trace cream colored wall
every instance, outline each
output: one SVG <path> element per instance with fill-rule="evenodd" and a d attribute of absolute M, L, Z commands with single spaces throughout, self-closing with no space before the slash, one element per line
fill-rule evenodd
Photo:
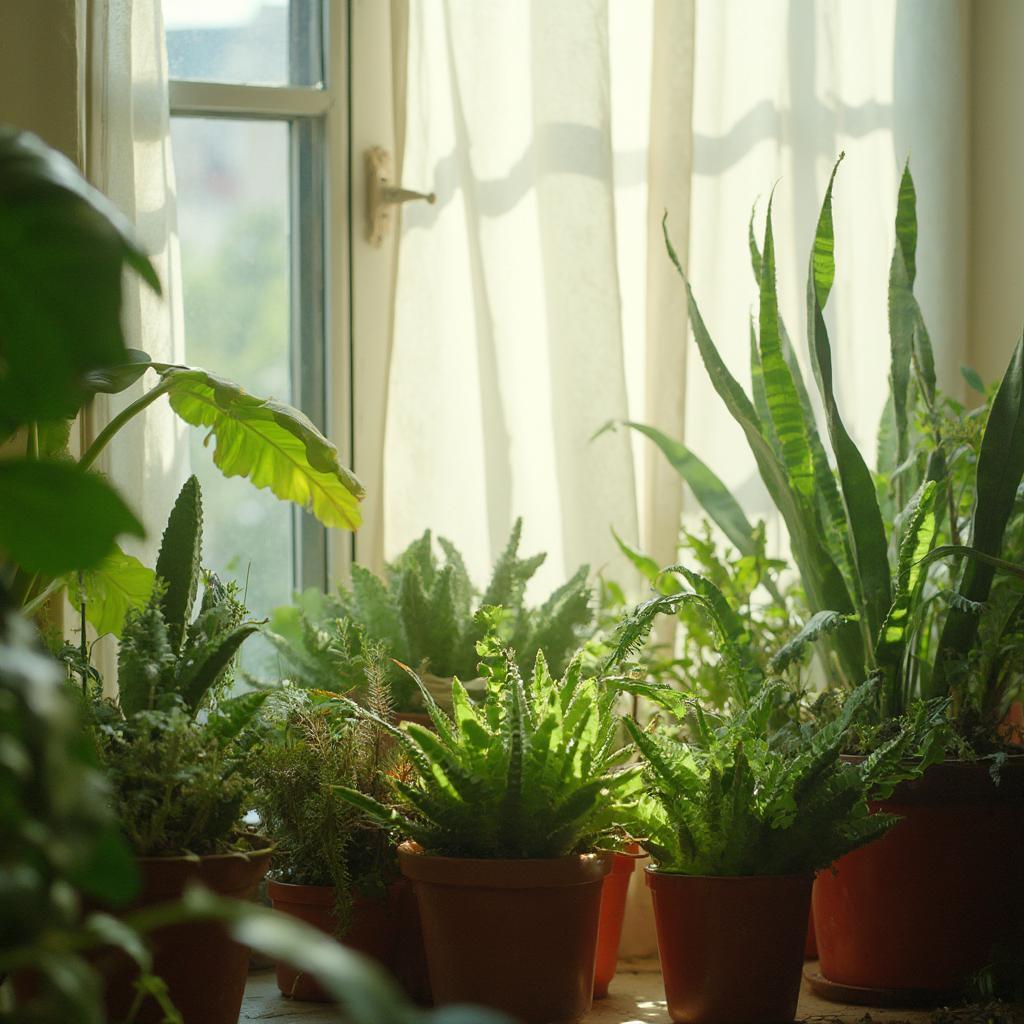
<path fill-rule="evenodd" d="M 970 237 L 967 263 L 970 289 L 968 359 L 987 382 L 1001 375 L 1024 324 L 1024 261 L 1021 251 L 1024 224 L 1024 61 L 1020 56 L 1024 36 L 1024 2 L 1020 0 L 972 0 L 970 120 L 971 130 Z"/>
<path fill-rule="evenodd" d="M 0 5 L 0 122 L 33 131 L 81 165 L 83 132 L 80 108 L 81 56 L 78 0 L 4 0 Z"/>

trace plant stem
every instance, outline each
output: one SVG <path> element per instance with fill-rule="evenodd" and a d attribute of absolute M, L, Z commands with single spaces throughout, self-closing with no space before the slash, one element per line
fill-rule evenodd
<path fill-rule="evenodd" d="M 113 437 L 128 421 L 141 412 L 159 397 L 170 389 L 171 381 L 163 378 L 159 383 L 116 415 L 96 437 L 79 461 L 80 468 L 86 469 L 90 467 Z"/>

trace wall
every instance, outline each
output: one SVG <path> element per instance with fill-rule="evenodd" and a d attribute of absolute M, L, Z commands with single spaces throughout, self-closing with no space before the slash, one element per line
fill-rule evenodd
<path fill-rule="evenodd" d="M 1024 4 L 1018 0 L 975 0 L 971 5 L 971 128 L 970 239 L 967 263 L 970 290 L 968 360 L 987 383 L 1002 374 L 1024 322 L 1024 265 L 1020 250 L 1024 227 L 1024 133 L 1020 109 L 1024 96 L 1024 62 L 1021 58 L 1021 44 L 1024 39 Z"/>
<path fill-rule="evenodd" d="M 83 132 L 79 101 L 82 64 L 79 2 L 75 0 L 4 0 L 0 5 L 0 122 L 31 130 L 81 164 Z"/>

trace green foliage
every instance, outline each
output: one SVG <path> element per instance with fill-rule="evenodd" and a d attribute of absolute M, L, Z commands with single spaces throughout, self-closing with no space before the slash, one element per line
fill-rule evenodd
<path fill-rule="evenodd" d="M 593 679 L 583 679 L 580 657 L 572 659 L 562 679 L 552 677 L 542 653 L 538 655 L 533 674 L 524 682 L 513 653 L 503 647 L 493 629 L 496 615 L 483 615 L 481 625 L 493 627 L 480 645 L 481 670 L 488 684 L 484 704 L 475 708 L 459 680 L 452 681 L 452 714 L 443 713 L 422 683 L 421 692 L 436 732 L 409 722 L 400 729 L 387 725 L 408 759 L 413 780 L 393 779 L 390 805 L 344 787 L 338 793 L 401 837 L 416 840 L 429 854 L 476 858 L 552 858 L 614 842 L 640 781 L 636 768 L 615 770 L 629 751 L 616 749 L 615 692 Z M 358 713 L 386 725 L 371 712 L 351 705 Z"/>
<path fill-rule="evenodd" d="M 785 752 L 769 741 L 769 724 L 786 692 L 780 683 L 765 685 L 746 710 L 718 719 L 695 707 L 698 739 L 687 744 L 626 722 L 642 756 L 647 792 L 638 806 L 636 831 L 662 871 L 696 875 L 748 876 L 806 873 L 828 866 L 842 855 L 881 836 L 897 819 L 891 816 L 870 814 L 867 799 L 889 793 L 897 782 L 916 775 L 920 768 L 908 761 L 930 727 L 934 711 L 920 705 L 915 719 L 855 765 L 839 760 L 852 723 L 874 699 L 869 682 L 852 692 L 838 718 L 825 727 L 811 732 L 794 752 Z"/>
<path fill-rule="evenodd" d="M 341 935 L 349 923 L 353 893 L 382 897 L 398 870 L 392 842 L 384 830 L 337 795 L 336 787 L 344 786 L 377 800 L 387 799 L 389 778 L 403 775 L 404 761 L 387 731 L 371 718 L 348 716 L 336 703 L 305 691 L 287 688 L 278 693 L 264 711 L 268 727 L 261 741 L 250 749 L 249 768 L 256 787 L 255 807 L 261 819 L 261 829 L 275 841 L 274 876 L 285 883 L 336 887 L 336 911 Z M 368 670 L 368 706 L 380 719 L 391 720 L 391 708 L 383 673 L 382 656 L 377 651 Z"/>
<path fill-rule="evenodd" d="M 835 242 L 831 202 L 837 164 L 824 196 L 809 263 L 807 290 L 807 345 L 827 428 L 830 453 L 826 453 L 777 302 L 770 205 L 761 249 L 750 232 L 752 264 L 759 291 L 759 312 L 751 343 L 753 399 L 749 398 L 720 357 L 667 235 L 667 250 L 687 288 L 691 326 L 710 380 L 744 433 L 766 487 L 785 521 L 811 619 L 777 664 L 799 664 L 798 654 L 813 642 L 825 655 L 822 661 L 834 681 L 850 687 L 878 675 L 876 720 L 900 716 L 918 699 L 950 695 L 960 734 L 991 746 L 994 736 L 991 718 L 979 736 L 974 715 L 980 705 L 1005 704 L 1006 685 L 989 675 L 999 695 L 987 698 L 978 693 L 978 672 L 973 672 L 974 695 L 965 692 L 979 637 L 993 637 L 983 626 L 996 572 L 1016 571 L 1002 555 L 1024 467 L 1024 341 L 1018 347 L 983 419 L 938 393 L 930 339 L 913 290 L 916 268 L 916 197 L 909 168 L 904 171 L 897 204 L 896 241 L 890 266 L 889 309 L 891 343 L 890 394 L 879 435 L 879 475 L 874 477 L 846 428 L 834 396 L 832 353 L 823 313 L 835 279 Z M 693 490 L 723 529 L 721 488 Z M 670 444 L 650 435 L 674 463 Z M 649 605 L 648 615 L 673 602 Z M 690 470 L 677 466 L 688 483 Z"/>
<path fill-rule="evenodd" d="M 303 595 L 300 610 L 280 609 L 275 612 L 270 635 L 294 680 L 305 686 L 344 692 L 361 688 L 364 650 L 368 642 L 382 644 L 391 659 L 437 677 L 471 679 L 476 675 L 476 646 L 484 635 L 478 611 L 487 607 L 501 608 L 495 620 L 501 640 L 519 653 L 520 672 L 531 672 L 538 651 L 544 650 L 556 675 L 563 671 L 593 615 L 587 566 L 582 567 L 538 608 L 526 606 L 525 588 L 543 561 L 543 554 L 521 559 L 518 553 L 522 524 L 519 519 L 482 595 L 473 586 L 460 553 L 450 541 L 440 538 L 441 557 L 436 553 L 431 532 L 427 531 L 388 566 L 383 580 L 360 565 L 353 566 L 350 586 L 341 586 L 337 596 Z M 398 708 L 422 707 L 419 691 L 397 664 L 388 671 Z"/>

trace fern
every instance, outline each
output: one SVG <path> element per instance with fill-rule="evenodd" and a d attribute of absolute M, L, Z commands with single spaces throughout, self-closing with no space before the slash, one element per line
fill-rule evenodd
<path fill-rule="evenodd" d="M 617 841 L 621 821 L 629 817 L 641 784 L 638 768 L 618 769 L 623 753 L 615 749 L 614 691 L 581 675 L 579 658 L 573 659 L 563 678 L 553 677 L 541 653 L 526 686 L 514 656 L 491 628 L 480 643 L 480 670 L 488 686 L 481 706 L 473 706 L 457 678 L 453 683 L 451 715 L 441 710 L 420 680 L 416 680 L 435 725 L 436 733 L 411 723 L 397 729 L 378 715 L 344 698 L 336 698 L 356 713 L 388 730 L 409 760 L 411 780 L 394 780 L 389 799 L 375 798 L 349 787 L 340 787 L 337 793 L 399 837 L 415 840 L 431 855 L 485 858 L 553 858 Z M 494 615 L 481 617 L 483 629 L 494 625 Z"/>
<path fill-rule="evenodd" d="M 639 803 L 634 829 L 657 861 L 659 870 L 686 874 L 735 876 L 796 874 L 826 867 L 842 855 L 882 835 L 898 819 L 869 813 L 868 798 L 888 793 L 897 782 L 920 773 L 922 763 L 913 759 L 925 734 L 936 725 L 935 715 L 922 711 L 919 719 L 905 723 L 887 743 L 856 765 L 839 759 L 854 718 L 875 700 L 876 681 L 869 681 L 852 693 L 842 713 L 830 728 L 819 730 L 794 752 L 785 753 L 770 743 L 766 726 L 786 692 L 781 683 L 765 684 L 746 711 L 726 717 L 698 743 L 685 743 L 625 722 L 643 758 L 647 797 Z"/>

